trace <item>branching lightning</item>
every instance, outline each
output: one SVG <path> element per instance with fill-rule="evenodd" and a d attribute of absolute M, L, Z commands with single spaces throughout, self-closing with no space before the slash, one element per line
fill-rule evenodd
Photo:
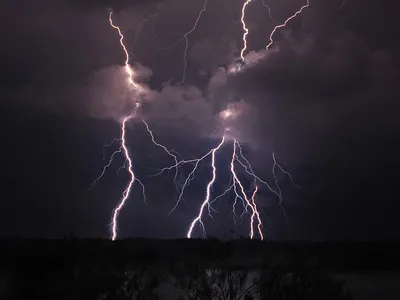
<path fill-rule="evenodd" d="M 132 47 L 134 47 L 137 41 L 139 34 L 142 29 L 143 26 L 145 22 L 149 21 L 151 18 L 155 18 L 155 17 L 159 16 L 159 13 L 154 13 L 156 14 L 152 14 L 145 18 L 140 22 L 135 34 L 134 41 L 133 39 Z M 153 35 L 155 35 L 154 29 L 154 25 L 153 28 Z"/>
<path fill-rule="evenodd" d="M 223 197 L 233 192 L 234 196 L 232 207 L 233 220 L 236 224 L 238 218 L 242 219 L 248 213 L 250 222 L 249 236 L 252 240 L 256 236 L 264 240 L 263 225 L 257 205 L 256 198 L 260 188 L 264 186 L 279 199 L 279 206 L 282 208 L 286 219 L 286 213 L 282 205 L 283 203 L 282 191 L 280 187 L 277 171 L 289 177 L 294 185 L 293 178 L 278 162 L 274 152 L 272 155 L 273 164 L 272 171 L 275 187 L 271 186 L 268 182 L 260 178 L 254 171 L 248 159 L 243 154 L 242 147 L 236 138 L 231 137 L 227 128 L 218 145 L 210 150 L 201 157 L 192 159 L 183 159 L 176 151 L 169 149 L 157 141 L 147 122 L 141 119 L 154 145 L 163 150 L 173 159 L 174 164 L 164 168 L 152 176 L 158 176 L 165 171 L 175 170 L 174 182 L 178 193 L 176 202 L 169 214 L 173 213 L 183 199 L 185 192 L 193 180 L 200 164 L 211 158 L 212 175 L 206 186 L 205 195 L 197 214 L 190 224 L 187 234 L 187 238 L 191 238 L 197 225 L 201 227 L 203 235 L 207 235 L 203 219 L 206 206 L 211 219 L 213 212 L 217 212 L 213 207 L 214 203 Z M 137 179 L 133 169 L 133 162 L 127 144 L 127 124 L 136 117 L 141 104 L 137 99 L 133 99 L 136 103 L 133 113 L 121 119 L 121 133 L 119 138 L 113 140 L 111 144 L 105 145 L 103 149 L 103 160 L 105 155 L 105 148 L 110 147 L 116 142 L 120 142 L 120 147 L 112 153 L 109 161 L 103 168 L 99 177 L 94 180 L 91 188 L 102 178 L 118 154 L 122 153 L 125 159 L 124 164 L 117 172 L 121 169 L 126 169 L 129 175 L 129 180 L 118 203 L 112 212 L 111 233 L 111 239 L 116 240 L 118 233 L 118 217 L 131 194 L 134 183 L 138 182 L 142 187 L 144 200 L 146 201 L 145 188 L 141 181 Z M 230 174 L 230 180 L 227 188 L 218 196 L 213 195 L 213 187 L 217 179 L 217 154 L 225 144 L 232 142 L 232 154 L 229 166 Z M 129 63 L 130 57 L 124 42 L 124 36 L 120 28 L 113 21 L 113 12 L 109 13 L 109 22 L 112 28 L 118 32 L 120 45 L 125 54 L 124 70 L 127 76 L 127 88 L 139 93 L 143 87 L 135 81 L 135 73 Z M 203 7 L 199 12 L 192 28 L 187 32 L 174 44 L 164 49 L 169 49 L 184 41 L 185 45 L 183 55 L 183 68 L 181 84 L 186 81 L 187 59 L 187 53 L 189 45 L 189 36 L 197 27 L 202 15 L 207 9 L 208 0 L 204 0 Z M 240 53 L 241 61 L 245 63 L 244 55 L 247 49 L 247 38 L 249 31 L 245 19 L 246 9 L 252 0 L 245 0 L 241 10 L 241 21 L 243 32 L 243 47 Z M 270 35 L 267 50 L 274 44 L 273 36 L 277 30 L 286 26 L 288 22 L 294 18 L 310 5 L 308 0 L 307 4 L 303 6 L 294 14 L 287 19 L 283 24 L 275 26 Z M 178 176 L 181 167 L 189 164 L 193 166 L 181 186 L 178 182 Z M 229 109 L 222 112 L 220 116 L 224 120 L 236 117 L 237 113 Z M 133 44 L 135 44 L 143 24 L 151 18 L 159 15 L 157 13 L 142 20 L 137 29 Z M 242 181 L 241 176 L 245 178 L 252 178 L 253 183 L 247 191 L 245 187 L 249 187 L 248 180 Z M 270 7 L 262 0 L 263 5 L 268 8 L 269 16 L 273 21 Z M 239 201 L 243 208 L 241 215 L 237 215 Z M 216 130 L 212 135 L 216 134 Z"/>
<path fill-rule="evenodd" d="M 269 37 L 269 43 L 266 47 L 266 49 L 269 49 L 273 44 L 274 43 L 273 36 L 278 29 L 286 27 L 286 26 L 290 20 L 294 19 L 296 16 L 302 13 L 302 11 L 310 5 L 309 0 L 307 0 L 307 3 L 301 7 L 301 8 L 288 18 L 285 21 L 285 22 L 279 25 L 275 26 L 271 33 Z"/>
<path fill-rule="evenodd" d="M 211 150 L 212 160 L 211 164 L 213 171 L 212 179 L 211 179 L 207 185 L 206 192 L 206 196 L 200 208 L 199 214 L 198 215 L 192 222 L 187 233 L 187 238 L 191 238 L 191 236 L 193 229 L 197 222 L 199 222 L 203 230 L 203 235 L 205 235 L 206 234 L 204 224 L 202 221 L 202 217 L 203 211 L 205 207 L 209 202 L 210 198 L 211 188 L 214 183 L 216 179 L 216 174 L 217 170 L 215 164 L 215 156 L 217 151 L 221 148 L 225 141 L 225 135 L 217 147 Z"/>
<path fill-rule="evenodd" d="M 124 37 L 119 27 L 115 25 L 114 24 L 112 18 L 113 12 L 110 12 L 109 17 L 109 22 L 112 27 L 117 30 L 120 37 L 120 44 L 124 52 L 126 57 L 125 62 L 125 72 L 127 73 L 128 77 L 129 84 L 136 89 L 138 89 L 141 87 L 136 83 L 134 81 L 134 73 L 130 65 L 129 64 L 130 59 L 129 54 L 126 47 L 124 43 Z"/>
<path fill-rule="evenodd" d="M 189 35 L 195 31 L 200 20 L 202 15 L 207 9 L 208 0 L 205 0 L 202 8 L 198 14 L 194 24 L 190 30 L 183 35 L 183 37 L 170 46 L 160 49 L 161 50 L 168 50 L 174 47 L 183 41 L 185 41 L 185 45 L 182 59 L 183 59 L 184 66 L 183 69 L 182 74 L 182 78 L 180 82 L 180 85 L 184 83 L 186 79 L 187 59 L 187 54 L 189 43 Z"/>
<path fill-rule="evenodd" d="M 231 180 L 227 189 L 222 193 L 211 200 L 211 190 L 217 175 L 216 158 L 216 154 L 227 141 L 227 137 L 225 134 L 218 145 L 199 158 L 179 161 L 173 165 L 162 169 L 155 176 L 159 175 L 165 171 L 174 169 L 188 163 L 194 163 L 193 167 L 186 179 L 176 202 L 170 213 L 174 212 L 183 198 L 184 191 L 190 184 L 192 180 L 200 162 L 211 156 L 212 177 L 208 183 L 206 189 L 206 195 L 201 205 L 197 216 L 192 220 L 186 237 L 191 238 L 196 224 L 200 224 L 204 237 L 206 234 L 205 226 L 202 218 L 207 205 L 209 217 L 212 217 L 212 211 L 215 211 L 212 206 L 217 200 L 233 191 L 235 198 L 232 209 L 235 225 L 237 220 L 236 210 L 237 200 L 241 200 L 243 207 L 243 212 L 240 217 L 242 218 L 248 212 L 249 207 L 251 211 L 250 220 L 250 238 L 254 238 L 255 219 L 258 223 L 257 227 L 260 238 L 264 238 L 262 231 L 262 223 L 259 211 L 258 211 L 255 198 L 259 188 L 257 184 L 254 185 L 254 189 L 251 198 L 246 194 L 244 185 L 240 179 L 234 164 L 239 163 L 244 169 L 246 174 L 252 176 L 254 181 L 266 185 L 268 189 L 281 199 L 282 199 L 281 193 L 276 191 L 265 181 L 259 178 L 254 172 L 251 165 L 242 152 L 241 146 L 237 140 L 233 138 L 233 151 L 230 166 Z"/>
<path fill-rule="evenodd" d="M 243 185 L 239 179 L 237 173 L 236 174 L 234 163 L 237 158 L 236 150 L 237 146 L 237 142 L 238 141 L 234 140 L 233 146 L 232 161 L 231 159 L 230 169 L 233 176 L 234 183 L 232 184 L 236 185 L 238 185 L 240 189 L 241 195 L 245 201 L 246 207 L 250 207 L 252 211 L 252 214 L 250 222 L 250 238 L 253 239 L 254 235 L 254 216 L 258 214 L 256 206 L 252 204 L 252 203 L 247 196 Z M 261 230 L 260 231 L 260 237 L 263 238 L 263 236 Z M 255 196 L 256 190 L 253 194 L 253 199 Z M 236 189 L 235 188 L 235 193 L 237 193 Z M 239 197 L 239 195 L 236 196 Z"/>
<path fill-rule="evenodd" d="M 151 131 L 149 126 L 147 122 L 143 119 L 142 120 L 142 121 L 144 124 L 146 128 L 146 129 L 150 136 L 153 144 L 162 149 L 171 157 L 174 159 L 176 165 L 177 163 L 178 165 L 178 159 L 177 155 L 179 155 L 180 154 L 175 155 L 174 153 L 177 153 L 172 149 L 173 150 L 168 150 L 165 146 L 157 142 L 156 141 L 153 132 Z M 175 170 L 174 181 L 177 191 L 179 192 L 178 182 L 177 181 L 178 171 L 179 171 L 177 167 Z"/>
<path fill-rule="evenodd" d="M 116 207 L 113 212 L 111 226 L 112 236 L 111 234 L 111 239 L 114 240 L 117 238 L 117 219 L 122 209 L 130 195 L 132 188 L 133 184 L 136 180 L 142 186 L 144 199 L 146 201 L 144 186 L 139 180 L 137 180 L 133 171 L 133 167 L 132 160 L 129 153 L 126 143 L 126 123 L 136 116 L 136 112 L 140 104 L 137 102 L 135 107 L 135 111 L 131 115 L 127 116 L 122 119 L 121 128 L 121 147 L 118 151 L 120 152 L 121 148 L 127 164 L 126 168 L 130 176 L 127 186 L 123 192 L 120 201 Z M 117 30 L 120 37 L 120 44 L 124 52 L 126 57 L 125 62 L 125 71 L 128 76 L 128 82 L 130 86 L 139 91 L 140 86 L 134 82 L 134 73 L 129 63 L 129 54 L 124 43 L 124 37 L 119 27 L 114 24 L 112 18 L 113 13 L 110 11 L 109 18 L 109 22 L 112 27 Z M 112 155 L 108 167 L 112 162 L 113 157 L 116 152 Z M 99 178 L 103 175 L 107 167 L 107 165 L 103 170 L 103 171 Z"/>

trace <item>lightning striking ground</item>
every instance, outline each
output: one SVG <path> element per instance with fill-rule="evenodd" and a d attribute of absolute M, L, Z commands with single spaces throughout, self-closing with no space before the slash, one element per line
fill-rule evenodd
<path fill-rule="evenodd" d="M 257 208 L 249 199 L 246 194 L 244 187 L 242 183 L 239 179 L 237 174 L 235 170 L 235 161 L 237 161 L 237 156 L 236 151 L 238 142 L 234 138 L 232 157 L 230 167 L 231 173 L 233 177 L 234 185 L 238 185 L 239 186 L 241 195 L 245 201 L 246 207 L 250 207 L 252 211 L 252 213 L 250 221 L 250 238 L 253 239 L 254 235 L 254 216 L 259 216 L 259 214 L 257 210 Z M 259 227 L 259 234 L 261 239 L 263 239 L 263 235 L 261 230 L 262 224 L 263 223 L 260 223 L 258 229 Z M 255 191 L 254 191 L 252 199 L 254 199 L 257 188 L 258 189 L 257 187 Z M 235 193 L 237 193 L 236 189 L 235 188 Z M 262 220 L 258 218 L 260 222 Z"/>
<path fill-rule="evenodd" d="M 124 154 L 128 163 L 127 168 L 128 172 L 130 175 L 130 179 L 122 195 L 122 197 L 116 208 L 114 210 L 112 218 L 112 238 L 113 242 L 117 237 L 117 219 L 119 214 L 130 194 L 132 189 L 132 186 L 135 180 L 135 175 L 133 171 L 132 161 L 130 157 L 128 149 L 126 145 L 126 123 L 133 118 L 133 114 L 132 116 L 125 117 L 122 122 L 121 139 L 121 143 Z"/>
<path fill-rule="evenodd" d="M 191 224 L 187 233 L 187 238 L 191 238 L 192 233 L 194 226 L 198 223 L 200 224 L 203 230 L 203 235 L 207 234 L 206 233 L 205 229 L 204 224 L 202 221 L 202 216 L 205 206 L 209 203 L 211 191 L 211 188 L 214 183 L 216 179 L 216 174 L 217 170 L 215 164 L 215 156 L 217 151 L 221 148 L 225 141 L 225 137 L 224 135 L 221 141 L 217 147 L 211 150 L 212 160 L 211 164 L 213 172 L 212 178 L 207 185 L 205 198 L 200 208 L 198 216 L 193 220 Z"/>
<path fill-rule="evenodd" d="M 285 22 L 279 25 L 275 26 L 271 33 L 269 37 L 269 42 L 266 47 L 267 51 L 273 44 L 274 43 L 273 36 L 278 29 L 286 27 L 286 26 L 290 20 L 294 19 L 296 16 L 302 13 L 302 11 L 310 5 L 309 0 L 306 1 L 308 2 L 304 5 L 297 11 L 295 13 L 285 20 Z"/>
<path fill-rule="evenodd" d="M 127 170 L 130 176 L 129 181 L 125 189 L 122 194 L 120 201 L 114 210 L 112 216 L 111 230 L 112 232 L 111 239 L 114 241 L 117 237 L 117 221 L 119 214 L 126 202 L 129 197 L 134 183 L 136 178 L 133 169 L 132 159 L 131 159 L 126 143 L 126 125 L 130 120 L 136 116 L 136 112 L 139 107 L 139 102 L 137 102 L 134 111 L 131 115 L 127 116 L 122 119 L 121 128 L 121 148 L 125 157 L 127 164 Z M 129 63 L 130 58 L 128 52 L 124 43 L 124 37 L 119 27 L 114 24 L 112 18 L 113 13 L 110 11 L 109 18 L 109 22 L 112 27 L 117 30 L 120 37 L 120 44 L 124 52 L 126 57 L 125 62 L 125 71 L 128 76 L 128 84 L 136 90 L 140 90 L 140 86 L 134 82 L 134 73 Z M 143 190 L 144 199 L 146 200 L 145 196 L 145 192 L 143 184 L 137 180 L 142 186 Z"/>

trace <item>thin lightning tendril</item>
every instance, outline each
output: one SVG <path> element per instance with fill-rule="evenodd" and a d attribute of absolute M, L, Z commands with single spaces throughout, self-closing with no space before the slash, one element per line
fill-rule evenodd
<path fill-rule="evenodd" d="M 108 163 L 104 166 L 102 171 L 100 175 L 94 180 L 89 189 L 89 191 L 93 189 L 93 188 L 96 184 L 103 176 L 108 168 L 109 167 L 110 167 L 114 159 L 115 155 L 122 152 L 121 146 L 119 149 L 113 152 Z"/>
<path fill-rule="evenodd" d="M 139 34 L 143 27 L 144 23 L 153 18 L 157 17 L 159 14 L 160 13 L 157 13 L 150 15 L 142 20 L 139 24 L 139 25 L 136 31 L 134 39 L 132 45 L 133 48 L 136 44 Z M 154 31 L 154 25 L 153 28 L 153 34 L 155 34 Z"/>
<path fill-rule="evenodd" d="M 183 61 L 184 65 L 182 75 L 182 81 L 181 79 L 180 84 L 184 83 L 186 79 L 187 59 L 187 54 L 189 43 L 189 38 L 188 40 L 189 35 L 195 31 L 200 20 L 202 15 L 207 9 L 208 0 L 205 0 L 202 8 L 198 14 L 194 24 L 192 28 L 187 32 L 183 35 L 184 36 L 170 46 L 160 49 L 160 51 L 163 50 L 168 50 L 174 47 L 180 43 L 180 42 L 185 41 L 185 45 L 183 55 Z"/>
<path fill-rule="evenodd" d="M 272 12 L 270 6 L 264 1 L 266 0 L 262 0 L 262 5 L 268 9 L 268 13 L 271 20 L 274 21 L 274 18 L 272 16 Z"/>
<path fill-rule="evenodd" d="M 177 158 L 178 152 L 177 155 L 173 154 L 174 153 L 176 153 L 175 150 L 169 150 L 163 145 L 157 142 L 156 141 L 153 132 L 151 131 L 149 126 L 147 122 L 143 119 L 142 120 L 142 121 L 144 124 L 146 128 L 146 129 L 150 136 L 153 144 L 162 149 L 171 157 L 174 159 L 176 165 L 177 163 L 178 165 L 178 156 Z M 175 170 L 174 181 L 177 190 L 179 193 L 179 189 L 177 179 L 179 169 L 177 167 Z"/>
<path fill-rule="evenodd" d="M 190 163 L 194 164 L 192 171 L 189 174 L 186 178 L 184 182 L 180 192 L 176 203 L 174 207 L 170 210 L 169 215 L 175 211 L 181 201 L 182 201 L 185 190 L 190 184 L 194 177 L 194 175 L 200 163 L 201 162 L 206 158 L 212 154 L 214 149 L 211 149 L 211 150 L 201 157 L 196 159 L 186 160 L 182 160 L 175 164 L 175 165 L 162 169 L 157 175 L 161 174 L 163 171 L 168 170 L 179 167 L 181 165 L 187 164 Z"/>
<path fill-rule="evenodd" d="M 273 163 L 274 163 L 273 167 L 273 171 L 275 174 L 275 168 L 277 167 L 281 172 L 287 176 L 288 176 L 291 181 L 292 184 L 298 188 L 302 188 L 299 185 L 294 182 L 293 178 L 290 173 L 285 170 L 284 169 L 277 161 L 275 153 L 272 153 Z"/>
<path fill-rule="evenodd" d="M 302 11 L 310 5 L 309 0 L 307 0 L 307 3 L 301 7 L 301 8 L 288 18 L 285 21 L 285 22 L 279 25 L 275 26 L 271 33 L 269 37 L 269 43 L 266 47 L 267 51 L 274 43 L 273 36 L 277 30 L 286 26 L 289 21 L 293 19 L 298 15 L 302 13 Z"/>

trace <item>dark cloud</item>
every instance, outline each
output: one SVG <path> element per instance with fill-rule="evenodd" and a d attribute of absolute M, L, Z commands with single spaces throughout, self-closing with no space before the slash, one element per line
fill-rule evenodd
<path fill-rule="evenodd" d="M 271 2 L 273 20 L 268 17 L 268 12 L 260 1 L 252 1 L 246 16 L 250 30 L 246 65 L 239 73 L 231 74 L 229 65 L 238 59 L 241 41 L 240 9 L 243 1 L 211 0 L 195 31 L 189 36 L 187 82 L 182 85 L 176 84 L 181 78 L 183 63 L 182 58 L 184 42 L 168 50 L 160 50 L 178 41 L 191 27 L 204 1 L 25 1 L 8 1 L 0 16 L 6 26 L 0 28 L 4 40 L 0 50 L 1 90 L 6 102 L 28 108 L 33 123 L 34 108 L 44 109 L 50 114 L 81 116 L 97 124 L 91 129 L 74 129 L 72 136 L 82 142 L 74 150 L 84 169 L 93 169 L 93 152 L 83 154 L 79 150 L 86 147 L 95 151 L 110 137 L 118 133 L 118 124 L 99 125 L 94 119 L 118 119 L 132 111 L 132 100 L 139 95 L 129 89 L 123 67 L 124 57 L 117 33 L 108 24 L 108 9 L 114 9 L 115 21 L 123 30 L 133 66 L 144 87 L 142 113 L 155 129 L 159 138 L 190 156 L 204 152 L 216 141 L 205 138 L 217 126 L 229 126 L 242 143 L 257 172 L 267 178 L 271 177 L 271 151 L 277 152 L 281 162 L 290 170 L 303 189 L 297 191 L 285 177 L 281 177 L 290 216 L 298 236 L 340 236 L 342 232 L 333 230 L 330 224 L 340 212 L 343 222 L 335 226 L 344 229 L 351 222 L 352 214 L 364 202 L 364 211 L 358 213 L 358 223 L 347 233 L 365 237 L 363 226 L 373 231 L 373 224 L 368 222 L 375 210 L 380 217 L 391 202 L 395 189 L 393 170 L 398 169 L 396 145 L 400 128 L 398 120 L 399 46 L 396 7 L 387 1 L 350 1 L 338 11 L 341 1 L 312 1 L 310 8 L 274 35 L 275 45 L 268 51 L 263 50 L 274 25 L 281 22 L 302 5 L 304 1 Z M 135 166 L 141 176 L 147 177 L 145 159 L 157 166 L 161 163 L 144 136 L 135 131 L 131 137 L 142 142 L 137 146 Z M 223 125 L 218 114 L 233 103 L 244 112 Z M 141 223 L 165 198 L 155 188 L 151 208 L 138 208 Z M 119 179 L 113 181 L 107 199 L 115 196 L 126 182 Z M 204 188 L 201 181 L 188 198 L 196 204 Z M 265 190 L 261 192 L 265 206 L 272 206 L 273 199 Z M 173 223 L 178 224 L 189 218 L 183 208 Z M 153 184 L 165 192 L 164 179 Z M 52 130 L 48 130 L 41 143 L 45 145 Z M 145 17 L 160 13 L 143 23 Z M 390 197 L 379 196 L 384 189 Z M 103 212 L 109 214 L 109 202 Z M 131 131 L 141 127 L 136 122 Z M 35 130 L 40 133 L 40 126 L 36 124 Z M 369 184 L 368 192 L 362 184 Z M 60 132 L 64 125 L 55 128 Z M 169 222 L 164 219 L 162 227 Z"/>

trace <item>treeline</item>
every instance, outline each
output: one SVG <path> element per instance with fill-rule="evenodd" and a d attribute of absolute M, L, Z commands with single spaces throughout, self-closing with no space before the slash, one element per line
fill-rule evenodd
<path fill-rule="evenodd" d="M 351 293 L 346 290 L 344 283 L 337 280 L 320 270 L 310 270 L 295 268 L 277 268 L 265 270 L 212 269 L 193 264 L 179 263 L 165 267 L 159 266 L 154 266 L 135 268 L 128 266 L 123 267 L 105 266 L 95 268 L 82 265 L 69 274 L 65 273 L 49 272 L 45 274 L 40 270 L 31 270 L 27 273 L 14 274 L 9 280 L 6 292 L 3 299 L 98 299 L 138 299 L 159 300 L 164 299 L 201 300 L 251 300 L 255 299 L 268 300 L 293 300 L 297 299 L 312 300 L 349 300 L 353 299 Z"/>

